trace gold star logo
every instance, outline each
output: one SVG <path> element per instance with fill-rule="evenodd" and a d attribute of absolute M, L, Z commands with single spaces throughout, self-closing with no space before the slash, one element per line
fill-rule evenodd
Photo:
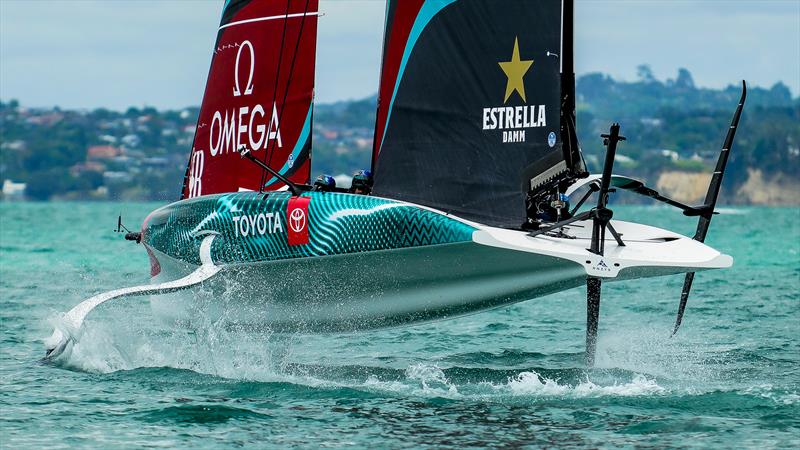
<path fill-rule="evenodd" d="M 508 78 L 505 94 L 504 103 L 507 102 L 512 93 L 516 91 L 520 96 L 524 102 L 526 102 L 525 87 L 524 89 L 523 77 L 533 64 L 533 60 L 520 60 L 518 38 L 515 38 L 514 48 L 511 61 L 498 63 Z"/>

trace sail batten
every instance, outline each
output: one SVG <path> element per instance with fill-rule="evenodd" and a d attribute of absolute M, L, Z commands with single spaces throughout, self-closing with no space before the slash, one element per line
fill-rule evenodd
<path fill-rule="evenodd" d="M 219 26 L 219 30 L 220 30 L 234 26 L 244 24 L 256 22 L 260 22 L 280 19 L 299 18 L 311 16 L 318 16 L 319 12 L 309 12 L 305 13 L 300 13 L 277 15 L 272 16 L 260 17 L 249 19 L 233 22 Z"/>
<path fill-rule="evenodd" d="M 517 227 L 526 221 L 525 198 L 530 189 L 556 182 L 571 174 L 570 152 L 564 145 L 566 135 L 562 127 L 562 89 L 569 93 L 570 86 L 562 86 L 563 57 L 570 58 L 572 50 L 563 48 L 568 30 L 564 29 L 565 7 L 561 0 L 540 0 L 535 2 L 522 0 L 390 0 L 388 4 L 378 108 L 373 153 L 376 194 L 418 203 L 494 226 Z"/>

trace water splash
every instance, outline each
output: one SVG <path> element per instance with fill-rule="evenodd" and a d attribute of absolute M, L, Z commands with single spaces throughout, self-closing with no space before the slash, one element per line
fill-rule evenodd
<path fill-rule="evenodd" d="M 598 348 L 597 369 L 585 370 L 577 353 L 564 352 L 543 356 L 537 353 L 507 351 L 498 355 L 484 352 L 468 353 L 456 358 L 445 348 L 428 352 L 445 352 L 438 357 L 418 351 L 402 350 L 390 368 L 375 359 L 376 354 L 356 355 L 371 347 L 380 354 L 394 351 L 373 343 L 376 335 L 396 347 L 407 331 L 389 331 L 383 334 L 324 336 L 296 335 L 237 329 L 226 326 L 225 313 L 232 308 L 229 289 L 221 294 L 199 290 L 191 294 L 191 327 L 184 328 L 169 320 L 162 323 L 152 320 L 153 313 L 145 301 L 121 303 L 87 324 L 81 338 L 57 364 L 65 368 L 96 373 L 106 373 L 156 367 L 186 370 L 223 379 L 264 383 L 277 382 L 316 388 L 346 388 L 379 395 L 488 401 L 495 402 L 557 398 L 569 399 L 674 395 L 699 395 L 717 390 L 712 381 L 718 378 L 725 361 L 709 361 L 702 342 L 695 343 L 691 334 L 670 340 L 664 327 L 657 326 L 632 328 L 615 327 L 602 333 Z M 797 401 L 784 395 L 781 401 Z M 501 354 L 511 354 L 513 358 L 503 358 Z M 345 360 L 350 366 L 340 366 Z"/>
<path fill-rule="evenodd" d="M 636 374 L 630 382 L 616 383 L 606 386 L 596 384 L 588 379 L 576 385 L 560 384 L 556 381 L 541 376 L 535 372 L 523 372 L 515 377 L 511 378 L 505 386 L 498 387 L 508 389 L 513 395 L 525 395 L 571 397 L 626 396 L 643 396 L 658 395 L 666 393 L 666 389 L 658 385 L 656 381 L 641 374 Z"/>
<path fill-rule="evenodd" d="M 149 367 L 166 367 L 215 376 L 222 379 L 268 383 L 283 382 L 295 385 L 322 388 L 346 388 L 375 393 L 425 398 L 478 399 L 485 401 L 503 401 L 509 398 L 531 399 L 553 397 L 577 398 L 611 396 L 634 396 L 659 395 L 668 391 L 653 378 L 639 373 L 601 371 L 596 373 L 573 369 L 549 371 L 547 377 L 534 369 L 514 371 L 502 381 L 496 378 L 506 372 L 458 367 L 443 368 L 431 363 L 415 362 L 400 370 L 366 366 L 339 367 L 292 362 L 296 355 L 299 360 L 309 344 L 301 335 L 250 333 L 222 328 L 211 324 L 206 329 L 170 331 L 156 330 L 131 332 L 133 328 L 95 323 L 85 329 L 83 336 L 56 363 L 65 368 L 96 373 L 109 373 Z M 582 381 L 567 381 L 576 378 L 576 373 L 582 374 Z M 456 382 L 447 373 L 458 373 Z"/>
<path fill-rule="evenodd" d="M 405 375 L 406 379 L 413 382 L 418 380 L 424 393 L 432 393 L 436 394 L 440 391 L 446 391 L 448 395 L 459 395 L 458 390 L 456 385 L 448 380 L 443 370 L 435 365 L 421 363 L 410 365 L 406 370 Z"/>

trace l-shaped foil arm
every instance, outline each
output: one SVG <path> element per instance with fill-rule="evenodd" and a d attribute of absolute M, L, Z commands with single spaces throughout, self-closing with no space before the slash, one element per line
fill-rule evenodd
<path fill-rule="evenodd" d="M 200 247 L 200 253 L 201 265 L 194 272 L 180 279 L 157 284 L 136 286 L 118 289 L 102 293 L 85 300 L 73 308 L 63 316 L 63 328 L 56 328 L 51 336 L 45 340 L 46 352 L 45 359 L 52 359 L 63 353 L 69 343 L 77 340 L 84 320 L 94 308 L 112 299 L 123 297 L 171 293 L 193 287 L 207 280 L 219 272 L 220 267 L 214 264 L 211 257 L 211 246 L 217 234 L 209 234 L 203 238 Z"/>

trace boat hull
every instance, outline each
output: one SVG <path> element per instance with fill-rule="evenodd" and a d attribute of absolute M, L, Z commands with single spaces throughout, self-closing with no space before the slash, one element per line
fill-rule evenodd
<path fill-rule="evenodd" d="M 686 237 L 645 225 L 615 222 L 629 243 L 623 248 L 609 240 L 604 257 L 587 252 L 590 227 L 579 222 L 566 229 L 569 239 L 546 236 L 533 237 L 522 231 L 486 227 L 417 205 L 378 198 L 334 193 L 308 193 L 306 243 L 289 245 L 290 197 L 289 193 L 242 193 L 206 197 L 174 203 L 152 213 L 143 225 L 143 242 L 150 253 L 155 282 L 174 279 L 192 272 L 199 265 L 194 247 L 209 233 L 218 234 L 210 251 L 213 262 L 223 267 L 219 274 L 202 285 L 209 301 L 201 302 L 192 292 L 153 298 L 152 305 L 160 317 L 190 325 L 197 321 L 220 321 L 231 326 L 261 330 L 303 332 L 339 332 L 397 326 L 459 316 L 515 303 L 583 285 L 588 275 L 612 280 L 654 276 L 729 266 L 731 258 Z M 249 220 L 256 230 L 261 219 L 263 233 L 242 229 L 241 220 Z"/>
<path fill-rule="evenodd" d="M 198 309 L 194 295 L 179 294 L 152 298 L 152 304 L 162 318 L 181 322 L 222 321 L 233 326 L 259 330 L 303 332 L 337 332 L 392 327 L 464 315 L 523 301 L 584 284 L 585 272 L 580 265 L 563 259 L 495 248 L 469 242 L 363 253 L 228 265 L 216 279 L 205 283 L 204 289 L 211 300 Z M 170 278 L 179 273 L 165 274 Z"/>

